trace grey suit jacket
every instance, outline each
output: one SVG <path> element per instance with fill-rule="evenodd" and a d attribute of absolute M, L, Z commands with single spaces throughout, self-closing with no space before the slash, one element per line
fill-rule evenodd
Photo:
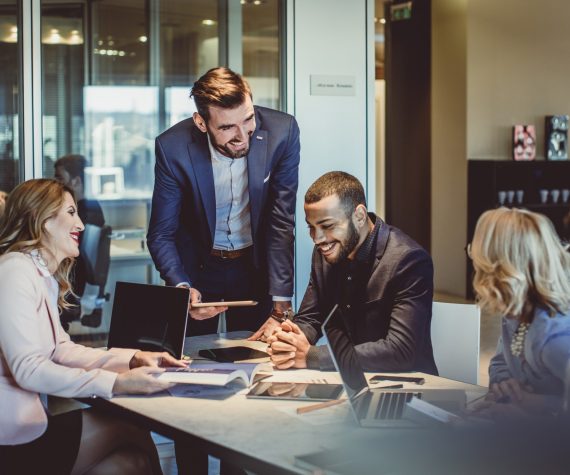
<path fill-rule="evenodd" d="M 377 234 L 375 259 L 372 265 L 372 273 L 364 291 L 362 301 L 351 309 L 351 336 L 361 364 L 368 371 L 420 371 L 432 374 L 438 374 L 433 355 L 430 332 L 433 292 L 433 267 L 431 258 L 425 250 L 400 230 L 382 222 Z M 302 329 L 311 344 L 315 344 L 322 334 L 321 325 L 338 300 L 338 266 L 329 265 L 315 248 L 313 254 L 310 280 L 295 321 Z M 321 369 L 334 369 L 325 346 L 319 355 Z"/>

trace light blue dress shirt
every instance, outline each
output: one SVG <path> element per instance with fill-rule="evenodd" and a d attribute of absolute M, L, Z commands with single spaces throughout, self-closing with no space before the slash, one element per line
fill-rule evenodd
<path fill-rule="evenodd" d="M 214 249 L 231 250 L 243 249 L 252 245 L 250 205 L 248 184 L 247 163 L 247 157 L 233 159 L 223 155 L 214 148 L 208 135 L 208 141 L 212 162 L 216 203 L 216 221 L 214 243 Z"/>

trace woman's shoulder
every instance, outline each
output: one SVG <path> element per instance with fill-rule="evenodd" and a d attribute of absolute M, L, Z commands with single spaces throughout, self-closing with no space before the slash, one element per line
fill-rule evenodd
<path fill-rule="evenodd" d="M 15 271 L 19 270 L 24 271 L 33 271 L 35 266 L 32 259 L 29 254 L 21 252 L 9 252 L 0 256 L 0 267 L 5 271 Z"/>
<path fill-rule="evenodd" d="M 566 333 L 570 334 L 570 311 L 563 313 L 557 313 L 551 316 L 550 312 L 545 309 L 539 308 L 535 312 L 532 328 L 537 337 L 547 339 L 551 336 L 557 333 Z"/>

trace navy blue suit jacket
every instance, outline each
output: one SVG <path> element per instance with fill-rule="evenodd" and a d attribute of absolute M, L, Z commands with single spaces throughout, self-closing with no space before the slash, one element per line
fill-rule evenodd
<path fill-rule="evenodd" d="M 190 118 L 178 123 L 158 136 L 156 140 L 155 180 L 151 216 L 147 238 L 148 247 L 156 266 L 168 286 L 186 281 L 192 283 L 203 260 L 210 254 L 214 241 L 216 214 L 214 180 L 207 135 L 199 130 Z M 293 294 L 294 221 L 300 151 L 299 128 L 293 116 L 267 108 L 255 106 L 256 128 L 252 136 L 247 166 L 254 259 L 255 266 L 268 274 L 268 290 L 270 295 L 288 296 Z"/>

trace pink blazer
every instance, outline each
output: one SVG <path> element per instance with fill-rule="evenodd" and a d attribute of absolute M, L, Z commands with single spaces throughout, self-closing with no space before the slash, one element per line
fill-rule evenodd
<path fill-rule="evenodd" d="M 57 307 L 50 301 L 46 281 L 28 254 L 11 252 L 0 257 L 0 405 L 0 445 L 12 445 L 30 442 L 43 434 L 47 426 L 47 416 L 39 396 L 42 393 L 64 397 L 89 397 L 93 395 L 110 398 L 117 373 L 128 370 L 129 362 L 136 350 L 116 349 L 107 351 L 85 347 L 71 342 L 69 336 L 61 326 Z"/>

